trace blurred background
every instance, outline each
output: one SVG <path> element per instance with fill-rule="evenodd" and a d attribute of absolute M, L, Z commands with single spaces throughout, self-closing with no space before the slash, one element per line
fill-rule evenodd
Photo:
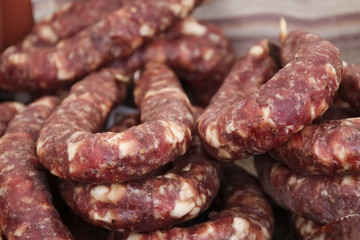
<path fill-rule="evenodd" d="M 278 41 L 279 29 L 279 18 L 283 17 L 286 19 L 289 31 L 293 29 L 304 29 L 312 31 L 320 35 L 334 43 L 341 51 L 342 56 L 345 61 L 352 62 L 360 62 L 360 0 L 327 0 L 327 1 L 315 0 L 207 0 L 204 5 L 198 8 L 194 13 L 196 17 L 213 22 L 222 27 L 234 44 L 239 56 L 240 56 L 253 44 L 262 38 L 268 38 L 274 41 Z M 0 0 L 0 48 L 3 49 L 7 46 L 21 39 L 30 29 L 33 23 L 49 15 L 63 4 L 69 1 L 77 1 L 75 0 Z"/>

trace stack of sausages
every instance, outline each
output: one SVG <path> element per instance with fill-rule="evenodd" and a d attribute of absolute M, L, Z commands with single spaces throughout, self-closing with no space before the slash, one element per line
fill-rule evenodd
<path fill-rule="evenodd" d="M 343 65 L 336 47 L 316 34 L 302 31 L 293 31 L 283 37 L 280 45 L 264 39 L 253 45 L 244 56 L 238 59 L 230 42 L 218 26 L 190 17 L 192 10 L 201 4 L 201 0 L 80 0 L 65 5 L 51 17 L 36 24 L 30 34 L 21 42 L 5 50 L 0 56 L 0 88 L 11 94 L 20 91 L 29 93 L 34 100 L 28 104 L 8 101 L 0 104 L 0 203 L 0 228 L 7 239 L 171 239 L 271 239 L 274 233 L 275 221 L 270 197 L 283 207 L 294 213 L 294 226 L 302 240 L 326 236 L 358 235 L 352 222 L 359 222 L 358 179 L 357 127 L 356 108 L 360 110 L 354 88 L 359 87 L 360 73 L 358 65 Z M 137 108 L 139 113 L 127 116 L 114 126 L 107 128 L 112 110 L 121 104 Z M 233 163 L 254 155 L 258 179 Z M 303 224 L 312 224 L 312 231 Z M 332 110 L 337 114 L 323 114 Z"/>

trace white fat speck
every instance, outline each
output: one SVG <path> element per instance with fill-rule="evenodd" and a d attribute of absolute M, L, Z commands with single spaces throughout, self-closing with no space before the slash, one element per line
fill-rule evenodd
<path fill-rule="evenodd" d="M 226 149 L 220 148 L 222 149 L 219 149 L 217 156 L 218 154 L 218 157 L 227 159 L 231 158 L 231 154 Z"/>
<path fill-rule="evenodd" d="M 163 88 L 159 90 L 151 90 L 146 93 L 144 97 L 144 99 L 148 98 L 154 95 L 157 95 L 161 93 L 169 92 L 173 92 L 175 94 L 179 92 L 180 93 L 182 93 L 179 88 L 173 87 L 169 87 L 167 88 Z"/>
<path fill-rule="evenodd" d="M 176 15 L 179 15 L 181 11 L 182 7 L 181 5 L 177 4 L 169 4 L 168 6 L 172 12 Z"/>
<path fill-rule="evenodd" d="M 147 24 L 143 24 L 140 29 L 139 32 L 141 36 L 145 36 L 150 37 L 154 35 L 155 33 L 155 29 L 150 26 Z"/>
<path fill-rule="evenodd" d="M 9 165 L 4 168 L 5 169 L 2 169 L 1 173 L 5 173 L 4 172 L 13 170 L 15 167 L 13 164 L 11 165 Z"/>
<path fill-rule="evenodd" d="M 197 216 L 199 213 L 201 209 L 198 207 L 197 207 L 193 208 L 193 210 L 188 214 L 192 216 Z"/>
<path fill-rule="evenodd" d="M 60 80 L 66 80 L 70 79 L 75 76 L 75 73 L 66 69 L 65 70 L 64 62 L 67 60 L 62 58 L 62 57 L 55 53 L 55 54 L 52 55 L 52 58 L 55 64 L 58 71 L 57 74 L 57 78 Z"/>
<path fill-rule="evenodd" d="M 296 177 L 295 176 L 291 176 L 288 182 L 288 184 L 292 185 L 296 183 Z"/>
<path fill-rule="evenodd" d="M 192 18 L 190 18 L 183 22 L 183 27 L 182 31 L 186 34 L 198 36 L 203 36 L 207 31 L 206 27 L 205 27 L 198 22 L 194 19 Z"/>
<path fill-rule="evenodd" d="M 36 102 L 37 105 L 40 105 L 45 106 L 51 108 L 55 107 L 54 106 L 54 105 L 50 99 L 48 98 L 43 98 L 45 99 L 41 99 L 41 100 Z"/>
<path fill-rule="evenodd" d="M 173 173 L 168 173 L 164 175 L 165 178 L 169 178 L 176 179 L 177 177 L 178 176 Z"/>
<path fill-rule="evenodd" d="M 125 187 L 121 184 L 112 184 L 110 187 L 110 192 L 108 193 L 108 197 L 111 202 L 115 203 L 119 201 L 123 198 L 126 193 L 126 187 Z"/>
<path fill-rule="evenodd" d="M 130 81 L 130 76 L 127 76 L 119 73 L 115 73 L 117 74 L 114 74 L 114 77 L 118 80 L 122 82 L 125 82 L 126 83 Z"/>
<path fill-rule="evenodd" d="M 184 18 L 185 17 L 189 14 L 190 11 L 194 8 L 194 4 L 195 4 L 194 0 L 182 0 L 182 11 L 180 13 L 180 17 Z"/>
<path fill-rule="evenodd" d="M 221 144 L 220 145 L 220 140 L 218 134 L 217 128 L 215 123 L 211 123 L 206 129 L 205 136 L 206 136 L 206 140 L 211 146 L 215 148 L 219 148 Z"/>
<path fill-rule="evenodd" d="M 41 37 L 42 38 L 54 43 L 57 42 L 58 38 L 58 37 L 55 31 L 50 27 L 46 25 L 42 25 L 40 29 L 39 34 Z"/>
<path fill-rule="evenodd" d="M 136 148 L 136 142 L 135 142 L 131 140 L 126 140 L 128 141 L 121 141 L 121 143 L 119 143 L 119 149 L 121 156 L 130 156 L 135 155 L 138 153 L 134 151 Z"/>
<path fill-rule="evenodd" d="M 109 211 L 107 211 L 105 215 L 103 216 L 105 217 L 101 217 L 96 211 L 93 215 L 93 219 L 95 220 L 99 220 L 105 222 L 111 223 L 114 218 L 113 217 L 112 213 Z"/>
<path fill-rule="evenodd" d="M 332 149 L 333 147 L 333 152 L 337 157 L 343 164 L 343 165 L 346 164 L 347 157 L 346 150 L 345 146 L 341 144 L 337 143 L 335 144 L 333 144 Z"/>
<path fill-rule="evenodd" d="M 11 54 L 8 58 L 8 60 L 12 63 L 17 65 L 20 64 L 25 64 L 28 60 L 27 54 L 23 53 L 17 53 L 15 54 Z"/>
<path fill-rule="evenodd" d="M 269 125 L 274 126 L 275 124 L 275 123 L 270 117 L 270 113 L 271 113 L 269 105 L 268 107 L 265 107 L 261 108 L 261 109 L 263 113 L 263 118 L 265 122 L 269 123 Z"/>
<path fill-rule="evenodd" d="M 163 125 L 166 129 L 165 135 L 167 143 L 174 144 L 184 141 L 183 140 L 185 136 L 185 132 L 183 128 L 181 126 L 174 122 L 170 121 L 164 121 L 160 120 L 159 123 Z"/>
<path fill-rule="evenodd" d="M 235 235 L 231 237 L 231 240 L 239 239 L 244 237 L 248 235 L 249 233 L 249 222 L 244 219 L 243 219 L 239 217 L 235 217 L 233 220 L 232 226 L 235 232 Z"/>
<path fill-rule="evenodd" d="M 276 92 L 275 96 L 277 99 L 282 100 L 285 98 L 281 95 L 277 93 Z"/>
<path fill-rule="evenodd" d="M 310 110 L 311 118 L 312 120 L 316 118 L 316 109 L 314 105 L 310 105 Z"/>
<path fill-rule="evenodd" d="M 204 55 L 204 59 L 205 61 L 209 61 L 215 54 L 215 51 L 212 49 L 208 49 L 205 53 Z"/>
<path fill-rule="evenodd" d="M 84 133 L 80 131 L 79 131 L 72 134 L 71 137 L 68 142 L 67 146 L 68 160 L 71 161 L 73 160 L 77 152 L 77 149 L 79 142 L 77 142 L 73 143 L 72 140 L 75 139 L 82 134 Z"/>
<path fill-rule="evenodd" d="M 6 188 L 5 187 L 1 187 L 3 188 L 0 188 L 0 196 L 4 196 L 6 192 Z"/>
<path fill-rule="evenodd" d="M 326 197 L 330 195 L 329 194 L 327 190 L 325 189 L 324 188 L 321 192 L 321 195 Z"/>
<path fill-rule="evenodd" d="M 77 143 L 73 144 L 75 143 L 68 142 L 67 148 L 68 156 L 68 160 L 71 161 L 73 160 L 77 152 Z"/>
<path fill-rule="evenodd" d="M 193 210 L 195 206 L 195 204 L 194 202 L 180 201 L 176 201 L 175 204 L 174 209 L 170 212 L 170 216 L 174 218 L 180 218 L 184 216 Z"/>
<path fill-rule="evenodd" d="M 179 142 L 183 140 L 184 138 L 184 132 L 181 126 L 177 124 L 174 122 L 169 122 L 169 127 L 172 133 L 176 138 Z"/>
<path fill-rule="evenodd" d="M 14 232 L 13 235 L 16 237 L 22 237 L 23 234 L 27 228 L 29 224 L 25 223 L 24 223 L 18 227 Z"/>
<path fill-rule="evenodd" d="M 191 168 L 191 163 L 189 163 L 189 164 L 185 166 L 182 170 L 183 171 L 189 171 Z"/>
<path fill-rule="evenodd" d="M 333 74 L 331 75 L 336 75 L 336 71 L 334 67 L 329 63 L 328 63 L 325 65 L 326 69 L 327 72 Z"/>
<path fill-rule="evenodd" d="M 312 76 L 311 75 L 308 79 L 308 83 L 309 82 L 311 86 L 317 86 L 318 88 L 318 85 L 314 77 Z"/>
<path fill-rule="evenodd" d="M 217 34 L 212 33 L 208 35 L 210 36 L 209 37 L 212 42 L 217 43 L 221 40 L 221 37 Z"/>
<path fill-rule="evenodd" d="M 258 45 L 256 45 L 252 47 L 251 48 L 249 52 L 251 55 L 259 56 L 263 54 L 264 53 L 264 49 L 260 46 Z"/>
<path fill-rule="evenodd" d="M 236 131 L 236 129 L 234 125 L 235 121 L 234 123 L 234 120 L 232 120 L 228 122 L 226 126 L 226 132 L 229 134 L 235 131 Z"/>
<path fill-rule="evenodd" d="M 107 197 L 106 194 L 110 191 L 109 187 L 102 185 L 98 185 L 91 189 L 90 194 L 95 200 L 102 201 L 106 201 Z"/>
<path fill-rule="evenodd" d="M 170 215 L 175 218 L 180 218 L 191 212 L 196 206 L 193 200 L 194 198 L 194 192 L 191 186 L 191 185 L 186 182 L 183 182 L 183 184 L 180 190 L 179 194 L 179 198 L 175 203 L 174 209 L 170 212 Z"/>
<path fill-rule="evenodd" d="M 125 239 L 130 240 L 140 240 L 142 236 L 141 234 L 133 233 L 132 233 Z"/>
<path fill-rule="evenodd" d="M 288 83 L 289 83 L 289 87 L 292 88 L 296 85 L 295 84 L 293 80 L 289 80 Z"/>
<path fill-rule="evenodd" d="M 355 182 L 354 181 L 353 177 L 349 176 L 344 176 L 341 182 L 341 185 L 351 185 Z"/>

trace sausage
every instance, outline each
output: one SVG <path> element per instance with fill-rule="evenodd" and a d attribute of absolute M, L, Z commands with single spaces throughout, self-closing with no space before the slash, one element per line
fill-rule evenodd
<path fill-rule="evenodd" d="M 199 148 L 195 146 L 188 151 L 186 155 L 174 162 L 174 167 L 169 171 L 162 175 L 131 181 L 125 183 L 103 184 L 99 185 L 91 184 L 82 184 L 67 180 L 60 183 L 60 189 L 62 196 L 65 201 L 73 210 L 77 214 L 89 222 L 112 230 L 123 231 L 152 231 L 161 228 L 169 227 L 188 220 L 194 218 L 210 205 L 218 190 L 220 185 L 220 163 L 214 160 Z"/>
<path fill-rule="evenodd" d="M 95 183 L 119 183 L 144 174 L 173 160 L 176 156 L 183 155 L 189 147 L 194 126 L 190 103 L 182 89 L 178 80 L 171 70 L 163 65 L 154 63 L 148 65 L 142 76 L 137 81 L 134 91 L 135 101 L 141 113 L 142 124 L 119 133 L 104 132 L 100 133 L 92 133 L 98 131 L 102 125 L 111 107 L 120 95 L 116 88 L 117 81 L 114 75 L 107 74 L 106 71 L 91 75 L 73 86 L 69 95 L 46 122 L 40 133 L 39 139 L 37 143 L 37 153 L 44 166 L 57 176 L 82 182 Z"/>
<path fill-rule="evenodd" d="M 360 64 L 346 64 L 345 62 L 343 70 L 343 76 L 339 89 L 339 94 L 343 99 L 351 104 L 355 109 L 360 110 L 360 94 L 359 96 L 360 87 L 359 82 L 360 84 Z"/>
<path fill-rule="evenodd" d="M 120 61 L 115 65 L 124 72 L 120 75 L 127 81 L 136 70 L 143 67 L 147 62 L 152 61 L 161 62 L 169 66 L 180 78 L 185 88 L 192 96 L 196 104 L 207 105 L 211 97 L 221 85 L 224 78 L 234 63 L 236 57 L 235 52 L 230 42 L 220 28 L 213 24 L 206 22 L 198 21 L 191 16 L 171 27 L 168 31 L 152 41 L 152 42 L 136 51 L 129 57 Z"/>
<path fill-rule="evenodd" d="M 146 41 L 152 38 L 161 31 L 163 31 L 176 21 L 187 16 L 195 7 L 201 3 L 201 0 L 191 0 L 187 1 L 177 0 L 135 0 L 124 4 L 123 8 L 111 13 L 105 18 L 71 37 L 58 42 L 55 47 L 30 50 L 27 51 L 15 46 L 8 48 L 2 55 L 0 59 L 0 87 L 10 90 L 29 90 L 52 89 L 68 84 L 74 80 L 82 77 L 114 59 L 127 56 Z"/>
<path fill-rule="evenodd" d="M 22 103 L 18 102 L 2 102 L 4 103 L 0 103 L 0 137 L 2 136 L 8 124 L 13 118 L 15 115 L 23 110 L 25 106 Z"/>
<path fill-rule="evenodd" d="M 216 107 L 217 98 L 210 104 L 204 114 L 200 119 L 198 125 L 199 134 L 207 150 L 214 156 L 222 160 L 241 159 L 256 154 L 260 154 L 279 146 L 294 134 L 310 123 L 327 109 L 339 85 L 341 79 L 342 65 L 337 48 L 329 42 L 312 33 L 297 31 L 293 31 L 286 38 L 281 50 L 283 58 L 282 63 L 286 65 L 255 92 L 245 98 L 241 97 L 235 100 L 229 100 L 227 110 Z M 250 50 L 249 54 L 261 56 L 269 50 L 257 47 L 255 52 Z M 223 98 L 234 99 L 233 95 L 225 92 Z M 226 79 L 224 85 L 231 81 Z M 230 72 L 229 77 L 233 75 Z"/>
<path fill-rule="evenodd" d="M 292 228 L 292 232 L 291 234 L 298 240 L 303 240 L 307 239 L 320 230 L 323 225 L 307 219 L 300 216 L 294 214 L 292 217 L 292 222 L 291 220 Z"/>
<path fill-rule="evenodd" d="M 55 209 L 52 203 L 52 199 L 48 189 L 45 171 L 36 155 L 35 142 L 38 136 L 39 131 L 45 121 L 59 102 L 58 98 L 52 97 L 44 97 L 29 105 L 10 122 L 6 130 L 4 135 L 0 140 L 0 150 L 1 154 L 0 159 L 0 205 L 2 206 L 0 210 L 0 222 L 4 233 L 8 239 L 41 239 L 73 239 L 66 227 L 61 221 L 59 214 Z"/>
<path fill-rule="evenodd" d="M 359 214 L 353 214 L 355 215 L 350 215 L 343 218 L 337 221 L 324 225 L 318 224 L 310 220 L 308 220 L 298 216 L 295 216 L 293 219 L 295 230 L 299 240 L 318 240 L 322 239 L 331 240 L 339 240 L 337 239 L 348 240 L 359 239 L 360 235 L 360 232 L 358 227 L 360 223 L 360 218 Z"/>
<path fill-rule="evenodd" d="M 274 226 L 274 219 L 272 213 L 272 209 L 268 199 L 263 192 L 256 178 L 253 177 L 240 168 L 234 165 L 229 165 L 224 172 L 224 178 L 221 184 L 221 187 L 216 200 L 218 204 L 217 210 L 210 213 L 208 221 L 184 228 L 176 227 L 168 229 L 160 230 L 149 233 L 132 233 L 127 236 L 124 233 L 123 239 L 136 239 L 140 240 L 161 239 L 195 239 L 199 240 L 204 239 L 271 239 Z M 113 240 L 120 239 L 117 233 L 111 233 L 108 240 Z"/>
<path fill-rule="evenodd" d="M 327 224 L 352 214 L 357 214 L 360 210 L 360 202 L 357 195 L 360 190 L 360 181 L 357 175 L 332 176 L 310 175 L 305 175 L 301 173 L 297 173 L 291 170 L 282 163 L 276 161 L 266 154 L 255 156 L 255 165 L 259 178 L 261 184 L 265 192 L 270 196 L 282 207 L 289 210 L 298 215 L 322 224 Z"/>
<path fill-rule="evenodd" d="M 50 16 L 40 21 L 34 25 L 32 30 L 21 43 L 21 48 L 49 47 L 61 40 L 70 37 L 85 28 L 99 21 L 107 16 L 107 15 L 121 7 L 130 0 L 104 0 L 100 1 L 96 0 L 78 0 L 76 1 L 68 2 L 60 7 L 59 9 Z"/>
<path fill-rule="evenodd" d="M 252 47 L 246 55 L 234 66 L 221 87 L 213 97 L 210 103 L 198 120 L 198 129 L 199 135 L 205 147 L 210 154 L 217 158 L 224 159 L 229 159 L 235 157 L 242 147 L 237 142 L 239 137 L 235 132 L 246 135 L 246 133 L 236 126 L 244 121 L 237 119 L 238 113 L 234 112 L 241 106 L 246 106 L 240 103 L 241 99 L 245 99 L 256 91 L 260 85 L 267 81 L 278 69 L 276 62 L 271 56 L 271 50 L 276 48 L 265 39 Z"/>
<path fill-rule="evenodd" d="M 272 157 L 283 162 L 290 168 L 295 171 L 305 174 L 311 174 L 326 175 L 330 176 L 340 174 L 360 174 L 360 118 L 345 118 L 347 119 L 331 120 L 318 124 L 314 124 L 307 126 L 299 132 L 294 135 L 285 143 L 279 147 L 270 151 Z"/>
<path fill-rule="evenodd" d="M 335 222 L 328 224 L 324 226 L 318 231 L 309 238 L 307 239 L 312 240 L 319 240 L 323 239 L 330 240 L 339 240 L 337 239 L 348 240 L 359 239 L 360 237 L 360 231 L 359 227 L 360 223 L 360 218 L 359 214 L 355 214 L 353 215 L 347 216 Z"/>
<path fill-rule="evenodd" d="M 351 118 L 358 117 L 360 116 L 357 110 L 354 108 L 348 103 L 340 98 L 338 94 L 336 94 L 333 100 L 333 101 L 329 107 L 320 117 L 316 118 L 313 122 L 314 124 L 318 124 L 325 121 L 340 119 Z"/>

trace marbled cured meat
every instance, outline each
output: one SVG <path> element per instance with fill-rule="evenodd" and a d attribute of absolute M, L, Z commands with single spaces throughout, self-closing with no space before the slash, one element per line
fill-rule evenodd
<path fill-rule="evenodd" d="M 95 70 L 101 66 L 117 58 L 124 57 L 132 53 L 135 49 L 139 47 L 146 41 L 152 38 L 160 32 L 165 30 L 176 21 L 187 16 L 195 7 L 201 3 L 201 0 L 135 0 L 125 4 L 122 8 L 109 14 L 103 19 L 71 37 L 60 41 L 54 47 L 29 50 L 24 50 L 18 46 L 9 47 L 1 56 L 0 61 L 0 86 L 5 89 L 12 90 L 26 90 L 53 89 L 67 84 Z"/>
<path fill-rule="evenodd" d="M 270 53 L 273 45 L 266 40 L 264 40 L 252 47 L 249 51 L 233 68 L 223 84 L 211 100 L 210 104 L 205 110 L 198 120 L 198 131 L 201 138 L 207 151 L 217 158 L 226 159 L 230 159 L 236 156 L 235 153 L 247 147 L 237 146 L 241 143 L 234 140 L 238 139 L 236 132 L 242 134 L 242 129 L 236 127 L 241 123 L 247 125 L 247 120 L 240 121 L 237 117 L 238 103 L 242 108 L 245 104 L 239 104 L 248 96 L 252 94 L 265 82 L 272 77 L 278 69 L 276 62 L 272 57 Z"/>
<path fill-rule="evenodd" d="M 18 102 L 3 102 L 1 103 L 0 104 L 0 137 L 2 136 L 8 124 L 13 118 L 16 114 L 22 111 L 25 107 L 22 103 Z"/>
<path fill-rule="evenodd" d="M 205 111 L 204 116 L 200 117 L 198 128 L 199 134 L 207 150 L 214 156 L 220 159 L 229 160 L 241 159 L 256 154 L 260 154 L 279 146 L 325 111 L 331 102 L 340 84 L 342 69 L 342 65 L 337 48 L 329 42 L 312 33 L 297 31 L 293 31 L 286 38 L 281 49 L 283 68 L 276 73 L 271 79 L 264 84 L 255 92 L 246 98 L 240 97 L 235 100 L 229 100 L 229 106 L 224 110 L 217 107 L 217 98 Z M 267 50 L 258 46 L 255 51 L 250 50 L 250 54 L 261 56 L 265 54 Z M 223 92 L 224 98 L 235 99 L 234 95 Z M 230 73 L 223 86 L 231 82 L 232 73 Z"/>
<path fill-rule="evenodd" d="M 360 218 L 359 214 L 353 214 L 345 217 L 339 220 L 325 225 L 319 224 L 313 221 L 304 218 L 299 216 L 294 216 L 293 219 L 294 228 L 293 230 L 298 240 L 340 240 L 352 240 L 359 239 L 360 235 L 359 226 L 360 222 Z"/>
<path fill-rule="evenodd" d="M 194 146 L 185 155 L 175 161 L 173 169 L 162 175 L 154 177 L 144 178 L 120 184 L 105 184 L 101 185 L 89 184 L 82 184 L 71 181 L 65 181 L 61 183 L 60 188 L 63 198 L 72 209 L 79 215 L 91 223 L 105 227 L 109 229 L 121 231 L 152 231 L 161 228 L 166 228 L 193 218 L 209 207 L 218 190 L 220 185 L 221 174 L 220 165 L 199 147 Z"/>
<path fill-rule="evenodd" d="M 99 130 L 111 108 L 121 95 L 116 85 L 118 83 L 114 75 L 106 73 L 106 69 L 101 72 L 87 78 L 73 86 L 69 95 L 46 122 L 41 132 L 37 145 L 37 152 L 41 161 L 53 174 L 62 178 L 66 178 L 84 182 L 103 183 L 119 183 L 144 174 L 161 166 L 171 161 L 176 157 L 185 153 L 190 144 L 194 126 L 190 103 L 182 89 L 178 80 L 171 70 L 160 64 L 149 64 L 143 74 L 137 81 L 134 91 L 135 101 L 141 113 L 142 124 L 118 133 L 105 132 L 101 133 L 93 133 Z"/>
<path fill-rule="evenodd" d="M 185 228 L 175 227 L 144 234 L 138 233 L 133 233 L 127 236 L 121 236 L 125 239 L 149 240 L 154 239 L 169 239 L 173 240 L 178 239 L 185 239 L 202 240 L 215 239 L 219 240 L 226 239 L 271 239 L 274 227 L 274 219 L 272 213 L 272 209 L 269 200 L 262 190 L 256 178 L 251 176 L 239 167 L 234 165 L 226 167 L 224 174 L 224 178 L 216 201 L 219 205 L 215 212 L 210 212 L 208 221 Z M 120 239 L 115 232 L 109 236 L 109 240 Z"/>
<path fill-rule="evenodd" d="M 255 165 L 259 178 L 261 184 L 265 192 L 270 196 L 282 207 L 290 210 L 294 213 L 298 215 L 322 224 L 327 224 L 338 220 L 346 216 L 359 213 L 360 209 L 360 202 L 358 198 L 358 194 L 360 190 L 360 180 L 357 175 L 333 176 L 311 175 L 306 175 L 292 171 L 283 163 L 276 161 L 266 154 L 255 156 Z"/>
<path fill-rule="evenodd" d="M 330 176 L 338 174 L 360 174 L 360 118 L 344 118 L 346 119 L 332 120 L 323 122 L 319 124 L 315 124 L 309 125 L 294 135 L 285 143 L 279 147 L 270 151 L 272 157 L 285 163 L 290 168 L 295 171 L 305 174 L 311 174 L 326 175 Z"/>
<path fill-rule="evenodd" d="M 107 15 L 123 6 L 127 2 L 131 0 L 104 0 L 100 1 L 96 0 L 78 0 L 74 1 L 68 2 L 62 6 L 50 16 L 38 22 L 34 25 L 32 30 L 21 43 L 21 48 L 45 47 L 54 45 L 59 41 L 63 39 L 68 38 L 85 28 L 99 21 L 107 16 Z"/>
<path fill-rule="evenodd" d="M 59 215 L 52 203 L 52 198 L 49 192 L 45 171 L 36 155 L 35 142 L 38 136 L 39 131 L 45 121 L 59 102 L 57 98 L 51 97 L 44 97 L 27 106 L 25 110 L 15 116 L 15 117 L 9 124 L 4 135 L 0 140 L 0 150 L 1 154 L 0 159 L 0 222 L 4 233 L 8 239 L 73 239 L 66 227 L 62 223 Z"/>
<path fill-rule="evenodd" d="M 191 95 L 195 100 L 197 104 L 207 105 L 210 99 L 222 83 L 224 78 L 230 70 L 236 59 L 234 51 L 230 42 L 223 32 L 215 25 L 210 23 L 197 21 L 196 19 L 189 17 L 171 27 L 166 33 L 155 39 L 147 45 L 136 51 L 129 57 L 114 64 L 123 72 L 122 76 L 127 81 L 136 70 L 140 69 L 148 62 L 152 61 L 161 62 L 169 66 L 178 75 L 182 82 L 185 89 L 189 91 Z"/>

